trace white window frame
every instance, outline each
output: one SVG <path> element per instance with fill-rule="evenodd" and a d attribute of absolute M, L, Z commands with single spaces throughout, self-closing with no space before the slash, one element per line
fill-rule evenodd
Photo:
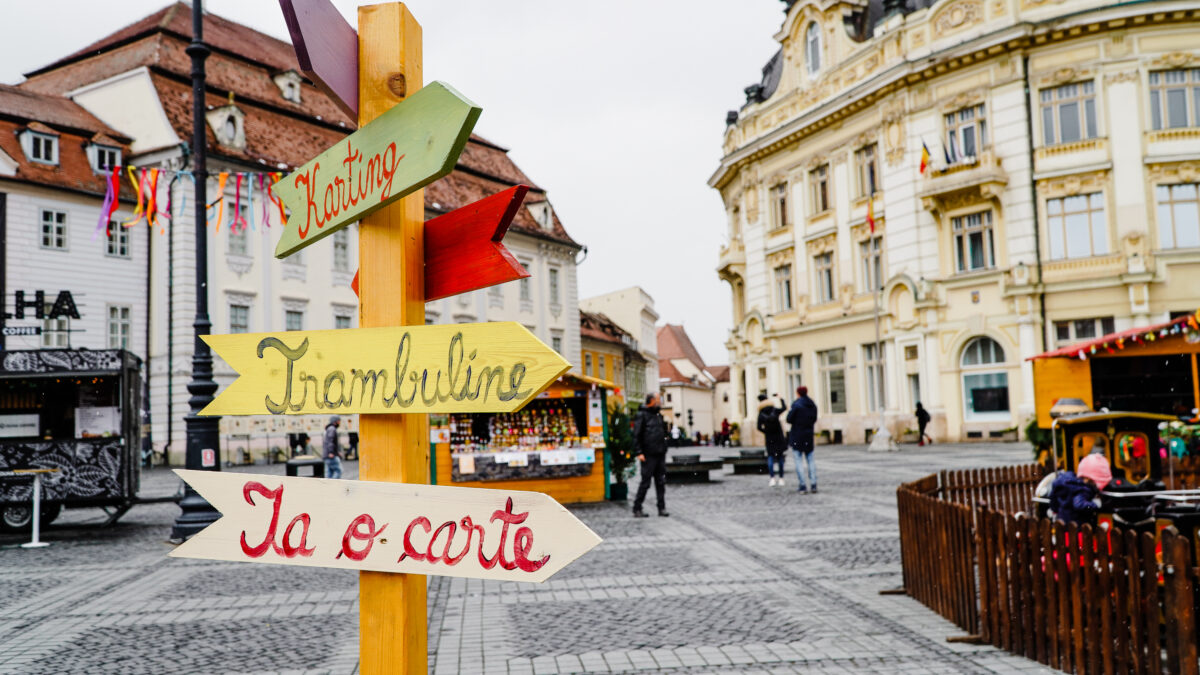
<path fill-rule="evenodd" d="M 803 377 L 803 363 L 802 354 L 792 354 L 783 356 L 783 368 L 787 390 L 787 395 L 792 396 L 798 387 L 803 386 L 804 382 Z"/>
<path fill-rule="evenodd" d="M 823 403 L 823 410 L 831 414 L 840 414 L 848 412 L 845 348 L 841 347 L 817 352 L 818 366 L 821 378 Z M 833 401 L 834 385 L 834 379 L 835 373 L 841 380 L 841 397 L 839 401 Z M 836 362 L 832 361 L 834 356 L 839 356 L 840 360 Z"/>
<path fill-rule="evenodd" d="M 773 271 L 776 297 L 776 311 L 782 312 L 787 311 L 791 311 L 794 307 L 793 297 L 792 272 L 792 266 L 790 263 L 775 267 Z"/>
<path fill-rule="evenodd" d="M 305 311 L 296 309 L 285 309 L 284 316 L 284 331 L 300 331 L 304 330 Z M 290 319 L 297 316 L 299 317 L 299 326 L 295 328 L 290 327 Z"/>
<path fill-rule="evenodd" d="M 1200 68 L 1154 71 L 1148 73 L 1148 82 L 1150 114 L 1150 126 L 1152 130 L 1200 127 Z M 1182 124 L 1173 124 L 1174 120 L 1170 114 L 1170 98 L 1175 92 L 1183 96 L 1183 115 Z"/>
<path fill-rule="evenodd" d="M 119 220 L 111 220 L 108 225 L 105 238 L 106 252 L 107 257 L 123 259 L 129 259 L 132 257 L 131 252 L 131 239 L 129 229 L 123 226 Z"/>
<path fill-rule="evenodd" d="M 994 221 L 992 211 L 987 210 L 952 217 L 952 232 L 953 252 L 956 272 L 960 274 L 995 269 Z M 973 258 L 975 243 L 971 235 L 976 233 L 980 234 L 979 246 L 983 246 L 984 262 L 982 266 L 967 265 Z M 973 222 L 976 217 L 979 222 Z"/>
<path fill-rule="evenodd" d="M 877 143 L 872 143 L 855 150 L 855 161 L 857 188 L 857 195 L 861 198 L 869 198 L 879 191 L 878 148 Z"/>
<path fill-rule="evenodd" d="M 1039 96 L 1043 146 L 1049 146 L 1083 141 L 1099 137 L 1100 133 L 1099 111 L 1096 101 L 1095 80 L 1085 80 L 1039 90 Z M 1074 121 L 1078 124 L 1079 137 L 1064 141 L 1061 127 L 1061 123 L 1066 113 L 1063 107 L 1077 105 Z"/>
<path fill-rule="evenodd" d="M 877 234 L 859 242 L 859 251 L 861 263 L 862 281 L 863 293 L 876 293 L 882 288 L 884 268 L 883 263 L 883 255 L 882 234 Z"/>
<path fill-rule="evenodd" d="M 971 397 L 968 393 L 974 389 L 970 383 L 980 378 L 996 378 L 998 386 L 1001 381 L 1006 390 L 1009 386 L 1007 369 L 1002 367 L 1006 362 L 1006 354 L 1000 344 L 989 336 L 978 336 L 966 342 L 960 355 L 961 379 L 964 421 L 969 422 L 1006 422 L 1012 420 L 1012 411 L 1011 390 L 1008 404 L 1009 408 L 1005 411 L 994 411 L 976 412 L 971 409 Z M 998 349 L 1000 360 L 985 361 L 981 358 L 979 363 L 967 364 L 967 353 L 977 345 L 991 343 L 991 356 L 995 358 Z M 987 356 L 980 347 L 980 357 Z"/>
<path fill-rule="evenodd" d="M 817 300 L 820 304 L 836 301 L 835 264 L 833 252 L 826 252 L 813 256 L 813 267 L 816 280 L 815 287 L 818 294 Z"/>
<path fill-rule="evenodd" d="M 974 161 L 988 145 L 986 113 L 986 106 L 981 103 L 948 113 L 944 117 L 947 152 L 952 163 L 967 162 Z"/>
<path fill-rule="evenodd" d="M 560 329 L 553 329 L 549 332 L 551 333 L 552 349 L 557 353 L 561 354 L 563 347 L 564 332 Z"/>
<path fill-rule="evenodd" d="M 349 272 L 350 268 L 350 257 L 349 253 L 350 239 L 350 233 L 349 228 L 343 228 L 334 232 L 333 236 L 333 257 L 332 262 L 334 271 L 339 272 Z"/>
<path fill-rule="evenodd" d="M 117 305 L 109 304 L 106 310 L 107 343 L 109 349 L 130 349 L 133 334 L 132 325 L 132 307 L 128 305 Z"/>
<path fill-rule="evenodd" d="M 66 316 L 54 318 L 48 318 L 54 303 L 48 302 L 44 306 L 43 330 L 41 344 L 42 348 L 66 348 L 70 346 L 70 317 Z"/>
<path fill-rule="evenodd" d="M 865 380 L 864 384 L 867 394 L 866 404 L 868 412 L 877 412 L 886 409 L 886 349 L 883 343 L 877 344 L 873 342 L 862 345 L 863 371 Z"/>
<path fill-rule="evenodd" d="M 240 302 L 232 302 L 227 305 L 229 321 L 229 333 L 236 334 L 248 333 L 250 329 L 250 305 Z M 240 310 L 244 310 L 244 324 L 235 323 L 236 316 Z M 244 330 L 237 330 L 240 325 Z"/>
<path fill-rule="evenodd" d="M 1049 259 L 1058 260 L 1084 258 L 1105 255 L 1110 252 L 1105 200 L 1103 191 L 1046 200 L 1048 248 Z M 1072 227 L 1086 227 L 1088 244 L 1087 252 L 1070 250 Z"/>
<path fill-rule="evenodd" d="M 352 327 L 353 322 L 352 317 L 341 313 L 334 313 L 333 329 L 348 329 Z M 344 325 L 339 325 L 339 323 L 344 323 Z"/>
<path fill-rule="evenodd" d="M 821 33 L 820 26 L 814 21 L 808 24 L 805 33 L 805 51 L 806 71 L 810 77 L 815 76 L 821 70 Z"/>
<path fill-rule="evenodd" d="M 39 208 L 39 239 L 41 249 L 69 251 L 68 230 L 69 216 L 67 211 L 45 208 Z M 53 214 L 52 219 L 47 223 L 47 214 Z"/>
<path fill-rule="evenodd" d="M 28 158 L 33 162 L 48 165 L 57 166 L 59 162 L 60 139 L 54 135 L 31 131 L 27 131 L 28 137 Z"/>
<path fill-rule="evenodd" d="M 103 174 L 110 173 L 113 168 L 121 166 L 122 154 L 121 149 L 116 147 L 104 145 L 92 144 L 93 164 L 93 168 L 96 173 Z M 112 160 L 105 163 L 106 159 Z"/>
<path fill-rule="evenodd" d="M 1055 346 L 1062 347 L 1084 340 L 1093 339 L 1107 335 L 1115 332 L 1115 316 L 1059 320 L 1053 321 Z"/>
<path fill-rule="evenodd" d="M 787 228 L 790 224 L 788 206 L 788 195 L 789 187 L 786 181 L 775 185 L 771 190 L 772 198 L 772 205 L 773 229 L 775 230 Z"/>
<path fill-rule="evenodd" d="M 830 189 L 830 166 L 826 163 L 815 168 L 809 172 L 811 191 L 811 214 L 815 216 L 825 213 L 831 208 L 832 200 Z"/>
<path fill-rule="evenodd" d="M 1158 225 L 1159 249 L 1191 248 L 1200 247 L 1200 183 L 1158 184 L 1155 188 L 1156 210 Z M 1192 223 L 1180 223 L 1184 216 L 1190 216 Z M 1191 196 L 1175 195 L 1190 191 Z M 1181 245 L 1181 232 L 1187 236 Z"/>
<path fill-rule="evenodd" d="M 547 267 L 548 277 L 548 282 L 549 300 L 552 305 L 557 305 L 561 304 L 560 274 L 560 268 L 553 266 Z"/>

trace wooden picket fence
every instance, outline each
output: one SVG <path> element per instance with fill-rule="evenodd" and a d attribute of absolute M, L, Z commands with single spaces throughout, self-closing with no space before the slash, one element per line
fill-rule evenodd
<path fill-rule="evenodd" d="M 1191 542 L 1169 527 L 1157 542 L 1151 533 L 1094 530 L 1028 517 L 1028 505 L 1041 472 L 1034 465 L 964 472 L 941 472 L 901 486 L 897 493 L 905 592 L 967 632 L 970 637 L 1067 672 L 1086 674 L 1167 673 L 1198 675 L 1196 620 L 1198 576 Z"/>

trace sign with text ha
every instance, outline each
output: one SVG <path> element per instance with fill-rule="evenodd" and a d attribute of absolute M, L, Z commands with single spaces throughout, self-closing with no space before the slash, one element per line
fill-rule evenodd
<path fill-rule="evenodd" d="M 199 414 L 218 415 L 475 412 L 510 412 L 520 409 L 570 368 L 570 364 L 515 321 L 494 323 L 415 326 L 201 336 L 204 341 L 240 375 Z"/>
<path fill-rule="evenodd" d="M 202 471 L 176 470 L 178 475 L 223 514 L 221 518 L 170 553 L 171 557 L 323 567 L 517 581 L 542 582 L 600 543 L 601 538 L 549 496 L 533 492 L 361 481 L 350 481 Z"/>
<path fill-rule="evenodd" d="M 434 81 L 275 184 L 273 190 L 290 212 L 275 252 L 276 258 L 283 258 L 450 173 L 453 169 L 481 112 L 480 108 L 444 83 Z"/>

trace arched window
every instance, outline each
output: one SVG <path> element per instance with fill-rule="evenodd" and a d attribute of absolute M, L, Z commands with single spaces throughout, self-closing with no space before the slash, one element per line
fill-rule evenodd
<path fill-rule="evenodd" d="M 1004 421 L 1010 418 L 1007 372 L 999 368 L 1006 362 L 1003 348 L 992 338 L 982 336 L 972 339 L 963 349 L 960 362 L 963 372 L 964 420 L 969 421 Z"/>
<path fill-rule="evenodd" d="M 810 75 L 816 74 L 820 69 L 820 31 L 816 22 L 812 22 L 807 26 L 805 41 L 807 69 Z"/>

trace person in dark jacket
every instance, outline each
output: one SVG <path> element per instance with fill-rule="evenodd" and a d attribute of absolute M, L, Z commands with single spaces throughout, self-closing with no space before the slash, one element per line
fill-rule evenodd
<path fill-rule="evenodd" d="M 919 446 L 925 446 L 927 437 L 929 444 L 933 444 L 933 440 L 926 432 L 926 428 L 929 423 L 931 418 L 929 413 L 923 406 L 921 402 L 916 403 L 915 415 L 917 419 L 919 434 Z"/>
<path fill-rule="evenodd" d="M 780 417 L 787 409 L 777 395 L 774 399 L 770 399 L 764 394 L 760 394 L 758 398 L 759 402 L 759 411 L 757 421 L 757 429 L 764 434 L 770 486 L 784 486 L 784 459 L 787 448 L 787 442 L 783 432 Z M 778 480 L 775 472 L 778 467 Z"/>
<path fill-rule="evenodd" d="M 666 475 L 665 462 L 667 450 L 667 430 L 660 412 L 658 395 L 653 393 L 647 395 L 644 406 L 639 409 L 635 419 L 633 435 L 634 445 L 641 468 L 641 481 L 638 488 L 633 508 L 633 517 L 648 517 L 642 507 L 652 479 L 655 485 L 658 514 L 661 518 L 670 515 L 665 509 L 665 481 Z"/>
<path fill-rule="evenodd" d="M 1103 455 L 1089 454 L 1080 461 L 1076 472 L 1064 471 L 1054 480 L 1050 493 L 1050 509 L 1058 519 L 1068 523 L 1094 523 L 1099 506 L 1096 501 L 1100 491 L 1111 482 L 1112 477 L 1109 463 Z"/>
<path fill-rule="evenodd" d="M 326 469 L 326 477 L 338 479 L 342 478 L 341 453 L 338 440 L 338 428 L 340 424 L 340 416 L 331 416 L 329 423 L 325 427 L 323 443 L 323 453 Z"/>
<path fill-rule="evenodd" d="M 817 480 L 815 463 L 813 458 L 814 438 L 814 428 L 818 415 L 817 407 L 808 394 L 807 386 L 799 386 L 796 391 L 798 398 L 793 402 L 786 419 L 790 426 L 788 440 L 792 448 L 799 485 L 798 491 L 805 494 L 811 489 L 812 493 L 817 493 Z M 807 483 L 801 466 L 802 460 L 807 466 L 808 478 Z"/>

